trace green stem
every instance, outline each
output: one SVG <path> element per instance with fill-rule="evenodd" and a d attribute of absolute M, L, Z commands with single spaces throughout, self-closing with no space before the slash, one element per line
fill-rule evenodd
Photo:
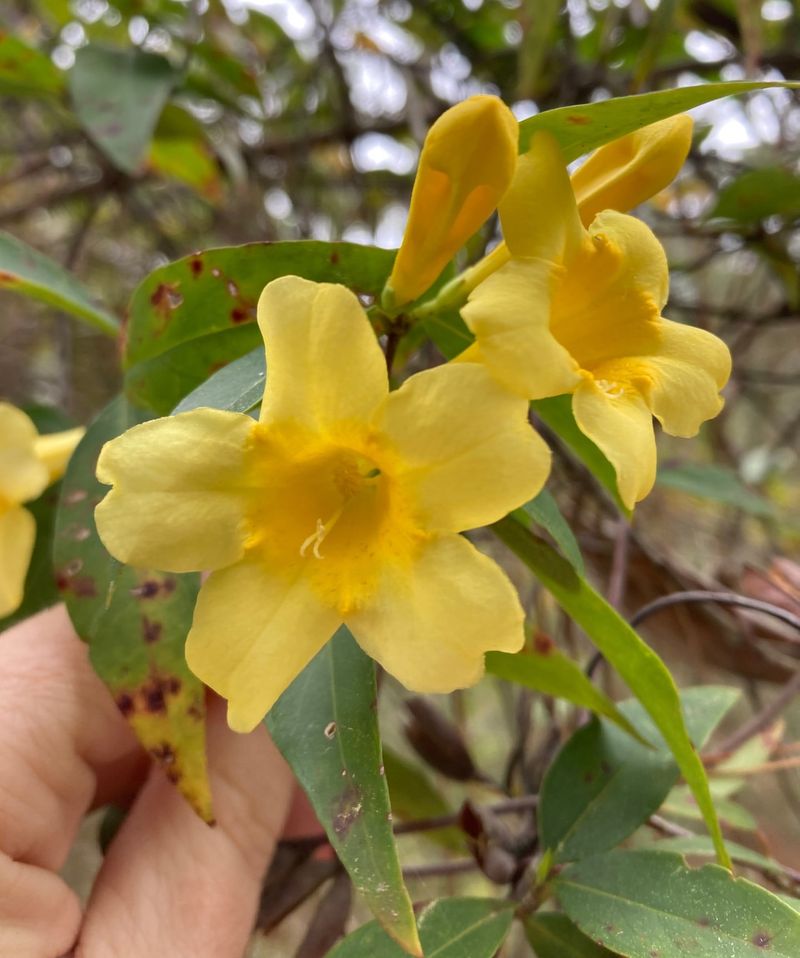
<path fill-rule="evenodd" d="M 491 253 L 444 285 L 434 298 L 422 304 L 409 314 L 415 320 L 422 320 L 460 306 L 465 302 L 469 294 L 481 283 L 510 259 L 510 254 L 505 242 L 501 242 Z"/>

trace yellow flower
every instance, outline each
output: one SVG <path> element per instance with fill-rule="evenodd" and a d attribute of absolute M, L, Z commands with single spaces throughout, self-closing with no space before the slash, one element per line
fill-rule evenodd
<path fill-rule="evenodd" d="M 34 544 L 36 529 L 34 517 L 22 504 L 36 499 L 48 485 L 60 478 L 71 454 L 84 432 L 82 427 L 55 434 L 39 436 L 33 423 L 25 413 L 6 402 L 0 402 L 0 618 L 13 613 L 22 602 L 25 580 Z"/>
<path fill-rule="evenodd" d="M 215 569 L 201 589 L 186 650 L 190 669 L 229 701 L 228 724 L 240 731 L 251 730 L 343 621 L 364 649 L 411 690 L 444 692 L 475 683 L 483 672 L 483 654 L 487 649 L 516 650 L 521 647 L 523 614 L 513 587 L 501 569 L 456 533 L 495 521 L 533 496 L 543 485 L 549 466 L 548 450 L 526 422 L 527 402 L 507 392 L 479 365 L 449 365 L 418 373 L 390 395 L 384 358 L 358 299 L 344 287 L 285 277 L 268 284 L 259 300 L 258 317 L 266 348 L 269 377 L 258 423 L 244 415 L 203 408 L 138 426 L 103 447 L 97 477 L 115 486 L 95 511 L 99 533 L 109 552 L 126 563 L 175 571 Z"/>
<path fill-rule="evenodd" d="M 530 151 L 520 158 L 513 183 L 500 204 L 500 216 L 510 259 L 474 290 L 461 314 L 477 339 L 460 359 L 483 362 L 505 386 L 532 400 L 572 392 L 574 414 L 580 429 L 598 445 L 616 469 L 619 494 L 629 508 L 648 494 L 655 480 L 656 454 L 652 415 L 674 436 L 693 436 L 702 422 L 716 415 L 723 405 L 719 393 L 730 373 L 730 356 L 726 346 L 709 332 L 665 320 L 660 314 L 668 294 L 668 268 L 664 251 L 650 229 L 637 219 L 609 209 L 597 215 L 586 230 L 556 141 L 547 133 L 536 134 Z M 627 205 L 620 179 L 608 189 L 619 205 Z M 594 183 L 602 182 L 601 170 L 594 167 Z M 593 195 L 603 195 L 602 185 Z"/>
<path fill-rule="evenodd" d="M 423 145 L 411 200 L 408 222 L 387 286 L 385 300 L 389 306 L 399 306 L 416 298 L 430 287 L 453 256 L 490 216 L 511 182 L 516 163 L 518 146 L 518 124 L 512 113 L 496 96 L 478 95 L 459 103 L 440 116 L 430 129 Z"/>

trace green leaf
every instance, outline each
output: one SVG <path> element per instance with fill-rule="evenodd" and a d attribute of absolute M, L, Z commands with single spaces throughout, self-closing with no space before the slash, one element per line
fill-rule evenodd
<path fill-rule="evenodd" d="M 632 512 L 622 503 L 617 490 L 615 469 L 597 446 L 581 431 L 576 422 L 572 410 L 572 395 L 564 395 L 531 402 L 532 407 L 541 420 L 559 436 L 608 492 L 620 511 L 629 518 Z"/>
<path fill-rule="evenodd" d="M 376 711 L 376 690 L 374 664 L 360 649 L 344 625 L 283 694 L 266 718 L 270 733 L 306 792 L 335 851 L 382 927 L 411 955 L 421 955 L 412 906 L 403 882 L 392 829 L 388 787 L 384 774 Z"/>
<path fill-rule="evenodd" d="M 714 794 L 714 804 L 721 822 L 724 826 L 745 832 L 749 831 L 754 832 L 758 830 L 758 823 L 752 814 L 746 809 L 734 801 L 716 794 L 712 786 L 712 794 Z M 662 808 L 665 816 L 693 821 L 701 821 L 701 816 L 690 792 L 685 786 L 675 786 L 666 797 Z"/>
<path fill-rule="evenodd" d="M 119 327 L 118 320 L 109 312 L 96 305 L 86 288 L 59 264 L 7 233 L 0 231 L 0 288 L 14 290 L 58 308 L 75 316 L 109 335 L 116 335 Z"/>
<path fill-rule="evenodd" d="M 513 903 L 492 899 L 466 898 L 449 898 L 435 901 L 424 910 L 419 919 L 419 932 L 425 958 L 493 958 L 507 936 L 513 917 Z M 401 958 L 404 954 L 376 923 L 372 922 L 363 926 L 345 938 L 328 954 L 327 958 Z"/>
<path fill-rule="evenodd" d="M 660 744 L 656 749 L 644 747 L 613 726 L 594 721 L 576 731 L 558 754 L 546 774 L 541 791 L 539 821 L 542 844 L 553 851 L 556 862 L 580 859 L 610 849 L 631 834 L 659 808 L 679 777 L 678 766 L 639 702 L 632 700 L 619 705 L 619 710 L 643 736 Z M 714 686 L 684 690 L 682 700 L 687 728 L 695 744 L 700 747 L 738 697 L 737 690 Z"/>
<path fill-rule="evenodd" d="M 156 125 L 179 74 L 164 57 L 142 51 L 137 48 L 119 49 L 93 45 L 77 49 L 75 63 L 69 74 L 69 88 L 75 112 L 85 131 L 118 169 L 130 175 L 142 173 Z"/>
<path fill-rule="evenodd" d="M 93 509 L 109 489 L 95 479 L 96 461 L 103 444 L 146 417 L 118 397 L 94 421 L 74 453 L 64 477 L 56 523 L 54 554 L 57 585 L 78 634 L 89 644 L 91 664 L 112 693 L 122 714 L 127 718 L 140 741 L 203 818 L 211 821 L 211 799 L 206 773 L 205 748 L 205 693 L 202 683 L 189 672 L 184 659 L 184 641 L 190 626 L 199 580 L 197 575 L 172 575 L 124 566 L 109 555 L 97 536 Z"/>
<path fill-rule="evenodd" d="M 533 647 L 517 654 L 490 651 L 485 658 L 487 672 L 500 678 L 526 686 L 536 691 L 566 700 L 604 716 L 620 726 L 628 734 L 644 742 L 638 732 L 605 694 L 595 686 L 578 665 L 558 651 L 550 639 L 545 636 L 535 638 Z"/>
<path fill-rule="evenodd" d="M 230 411 L 246 413 L 258 406 L 263 396 L 266 380 L 266 369 L 265 352 L 263 346 L 231 362 L 213 375 L 184 398 L 174 409 L 174 414 L 185 412 L 202 407 L 208 407 Z"/>
<path fill-rule="evenodd" d="M 392 811 L 395 818 L 403 820 L 429 819 L 451 815 L 452 809 L 420 768 L 408 762 L 391 749 L 383 746 L 383 762 Z M 463 852 L 465 845 L 463 834 L 458 828 L 451 826 L 443 826 L 442 828 L 427 830 L 420 834 L 445 847 Z"/>
<path fill-rule="evenodd" d="M 563 516 L 553 495 L 547 489 L 544 489 L 532 500 L 525 504 L 522 508 L 531 519 L 547 531 L 563 554 L 570 562 L 579 574 L 584 575 L 585 571 L 584 563 L 580 548 L 569 524 Z"/>
<path fill-rule="evenodd" d="M 780 215 L 790 219 L 800 215 L 800 177 L 782 168 L 767 168 L 745 172 L 720 191 L 716 205 L 709 216 L 727 218 L 746 223 L 752 223 L 774 215 Z"/>
<path fill-rule="evenodd" d="M 189 187 L 200 196 L 212 203 L 216 203 L 222 198 L 222 185 L 219 168 L 213 153 L 203 137 L 157 136 L 152 141 L 148 159 L 148 167 L 160 175 L 180 181 Z"/>
<path fill-rule="evenodd" d="M 674 467 L 663 467 L 658 470 L 657 481 L 659 485 L 681 491 L 697 497 L 729 505 L 755 516 L 766 518 L 775 517 L 775 507 L 767 500 L 746 488 L 740 481 L 734 472 L 721 466 L 709 464 L 685 463 Z"/>
<path fill-rule="evenodd" d="M 5 32 L 0 32 L 0 94 L 21 95 L 57 95 L 63 87 L 63 75 L 47 55 L 28 45 L 17 37 Z"/>
<path fill-rule="evenodd" d="M 660 839 L 656 844 L 656 850 L 668 851 L 692 856 L 714 858 L 714 848 L 707 836 L 698 835 Z M 742 845 L 727 841 L 727 846 L 733 861 L 738 864 L 747 865 L 768 873 L 777 877 L 787 875 L 786 867 L 779 862 Z"/>
<path fill-rule="evenodd" d="M 720 862 L 728 865 L 729 861 L 709 790 L 706 773 L 686 731 L 677 690 L 670 674 L 660 659 L 606 601 L 560 556 L 547 543 L 533 535 L 512 517 L 506 517 L 491 528 L 534 573 L 565 611 L 585 632 L 641 702 L 665 740 L 695 798 L 716 846 Z"/>
<path fill-rule="evenodd" d="M 746 880 L 736 879 L 725 869 L 713 864 L 690 870 L 680 855 L 657 851 L 614 851 L 567 866 L 553 882 L 552 886 L 564 910 L 587 936 L 627 958 L 651 958 L 654 953 L 668 958 L 686 954 L 696 958 L 752 958 L 763 953 L 773 958 L 795 958 L 800 952 L 800 915 L 765 889 Z"/>
<path fill-rule="evenodd" d="M 723 83 L 708 83 L 559 108 L 540 113 L 523 121 L 520 125 L 520 152 L 525 152 L 529 147 L 531 136 L 539 130 L 548 130 L 557 140 L 567 163 L 613 140 L 649 124 L 723 97 L 777 87 L 796 89 L 799 84 L 792 82 L 761 82 L 738 81 Z"/>
<path fill-rule="evenodd" d="M 255 321 L 257 300 L 267 282 L 289 273 L 316 281 L 342 283 L 367 298 L 379 295 L 392 264 L 394 252 L 351 244 L 303 241 L 221 248 L 198 253 L 156 270 L 136 289 L 131 302 L 125 363 L 127 367 L 126 391 L 131 400 L 166 415 L 181 399 L 229 361 L 240 357 L 262 344 Z"/>
<path fill-rule="evenodd" d="M 612 953 L 586 936 L 572 923 L 566 915 L 551 912 L 535 914 L 526 918 L 524 924 L 526 935 L 538 958 L 614 958 Z"/>

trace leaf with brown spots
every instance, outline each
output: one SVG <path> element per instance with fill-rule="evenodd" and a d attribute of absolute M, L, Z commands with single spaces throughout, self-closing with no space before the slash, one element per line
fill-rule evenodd
<path fill-rule="evenodd" d="M 306 792 L 331 843 L 357 889 L 387 932 L 411 955 L 422 955 L 411 903 L 403 882 L 392 828 L 389 795 L 384 774 L 375 704 L 376 690 L 374 664 L 360 649 L 346 628 L 342 627 L 291 685 L 269 713 L 267 724 L 273 737 Z"/>
<path fill-rule="evenodd" d="M 627 958 L 652 958 L 654 952 L 666 958 L 757 958 L 760 954 L 772 958 L 796 958 L 800 953 L 800 914 L 764 888 L 745 879 L 735 878 L 725 869 L 713 864 L 691 870 L 679 854 L 650 850 L 609 852 L 568 866 L 552 881 L 552 888 L 569 918 L 590 938 Z"/>
<path fill-rule="evenodd" d="M 265 284 L 278 277 L 291 274 L 320 282 L 342 283 L 358 293 L 378 297 L 393 263 L 393 251 L 342 243 L 301 241 L 257 244 L 201 251 L 156 270 L 142 282 L 133 295 L 127 329 L 126 366 L 126 393 L 132 401 L 166 415 L 183 399 L 209 378 L 211 372 L 263 345 L 255 322 L 256 306 Z"/>
<path fill-rule="evenodd" d="M 60 94 L 64 84 L 63 75 L 46 54 L 26 44 L 17 37 L 3 31 L 0 35 L 0 94 L 20 95 L 51 96 Z"/>
<path fill-rule="evenodd" d="M 204 688 L 186 667 L 182 648 L 190 625 L 199 582 L 197 576 L 168 574 L 124 566 L 109 555 L 97 536 L 93 509 L 108 489 L 95 479 L 95 465 L 102 444 L 146 417 L 120 398 L 111 403 L 89 428 L 72 459 L 64 479 L 56 522 L 54 554 L 58 585 L 78 634 L 89 644 L 92 665 L 111 692 L 122 714 L 131 724 L 141 743 L 206 822 L 212 820 L 211 797 L 206 773 Z M 88 529 L 89 535 L 75 536 L 74 528 Z"/>

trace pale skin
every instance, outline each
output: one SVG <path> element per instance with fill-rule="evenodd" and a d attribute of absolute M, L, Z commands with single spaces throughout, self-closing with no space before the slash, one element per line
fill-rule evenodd
<path fill-rule="evenodd" d="M 217 826 L 202 824 L 163 773 L 148 763 L 105 687 L 90 669 L 86 647 L 77 638 L 62 606 L 45 611 L 0 635 L 0 954 L 20 958 L 118 958 L 124 956 L 169 955 L 176 958 L 241 958 L 250 935 L 262 879 L 288 817 L 298 819 L 292 775 L 262 726 L 246 736 L 234 733 L 226 727 L 223 702 L 210 701 L 207 746 Z M 86 811 L 112 801 L 132 806 L 107 854 L 85 910 L 59 874 Z"/>

